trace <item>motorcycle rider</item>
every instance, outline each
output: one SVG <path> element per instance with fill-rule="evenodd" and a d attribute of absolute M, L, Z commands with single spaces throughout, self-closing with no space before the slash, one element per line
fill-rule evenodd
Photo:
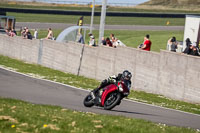
<path fill-rule="evenodd" d="M 102 89 L 107 86 L 111 84 L 116 84 L 118 81 L 123 80 L 127 81 L 128 83 L 128 88 L 132 87 L 131 86 L 131 79 L 132 75 L 131 72 L 127 71 L 129 70 L 124 70 L 126 71 L 123 71 L 123 73 L 119 73 L 118 76 L 111 76 L 107 79 L 103 80 L 98 88 L 97 88 L 92 91 L 91 92 L 92 98 L 95 99 L 95 94 L 101 90 L 99 89 Z"/>

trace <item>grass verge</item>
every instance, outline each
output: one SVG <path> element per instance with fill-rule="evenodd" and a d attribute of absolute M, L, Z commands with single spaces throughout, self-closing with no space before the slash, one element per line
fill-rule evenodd
<path fill-rule="evenodd" d="M 0 132 L 5 133 L 13 133 L 17 132 L 26 133 L 30 132 L 41 133 L 71 133 L 112 133 L 131 133 L 135 132 L 140 133 L 155 133 L 159 132 L 166 133 L 197 133 L 200 131 L 187 128 L 183 128 L 171 126 L 167 126 L 163 124 L 157 124 L 143 120 L 126 118 L 127 117 L 118 116 L 102 115 L 93 113 L 73 111 L 56 106 L 41 105 L 37 105 L 17 100 L 8 99 L 0 98 Z"/>
<path fill-rule="evenodd" d="M 167 42 L 171 37 L 175 36 L 177 40 L 182 41 L 183 39 L 183 35 L 184 35 L 183 31 L 139 31 L 121 30 L 105 30 L 105 35 L 104 33 L 105 38 L 110 36 L 111 32 L 112 33 L 120 40 L 129 47 L 137 48 L 138 45 L 142 43 L 145 35 L 148 34 L 150 35 L 150 39 L 152 42 L 151 50 L 156 52 L 160 52 L 160 49 L 164 49 L 165 50 L 167 46 Z M 45 38 L 47 35 L 47 30 L 39 30 L 38 32 L 39 38 Z M 94 30 L 93 33 L 96 38 L 96 42 L 98 42 L 99 31 L 98 30 Z M 54 30 L 53 28 L 54 35 L 57 37 L 62 30 Z M 86 44 L 89 42 L 89 38 L 87 35 L 86 38 L 85 42 Z M 90 32 L 88 30 L 86 35 Z M 33 36 L 33 31 L 32 34 Z"/>
<path fill-rule="evenodd" d="M 51 80 L 62 83 L 85 89 L 93 89 L 99 85 L 99 81 L 92 79 L 86 78 L 81 76 L 77 76 L 72 74 L 66 73 L 59 71 L 51 69 L 37 65 L 32 64 L 28 64 L 18 60 L 3 56 L 0 56 L 0 65 L 9 68 L 13 69 L 16 71 L 34 76 L 35 77 Z M 131 93 L 128 98 L 133 100 L 156 105 L 160 106 L 179 110 L 193 113 L 198 114 L 200 114 L 200 105 L 198 104 L 193 104 L 180 101 L 176 101 L 165 97 L 160 95 L 151 94 L 132 90 Z"/>

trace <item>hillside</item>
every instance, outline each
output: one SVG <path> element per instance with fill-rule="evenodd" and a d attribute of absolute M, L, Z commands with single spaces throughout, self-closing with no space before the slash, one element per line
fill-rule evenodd
<path fill-rule="evenodd" d="M 149 8 L 149 6 L 152 8 L 157 9 L 155 8 L 167 9 L 182 10 L 200 10 L 200 0 L 151 0 L 149 1 L 144 3 L 138 6 L 139 7 Z"/>

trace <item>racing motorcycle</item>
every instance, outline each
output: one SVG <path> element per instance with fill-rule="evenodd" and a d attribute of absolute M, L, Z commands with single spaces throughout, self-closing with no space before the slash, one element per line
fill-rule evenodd
<path fill-rule="evenodd" d="M 86 107 L 98 106 L 102 107 L 106 110 L 110 110 L 115 107 L 115 106 L 120 105 L 121 101 L 123 98 L 128 96 L 130 92 L 130 90 L 129 92 L 131 86 L 129 81 L 123 80 L 115 84 L 111 84 L 105 87 L 99 91 L 94 94 L 95 96 L 95 97 L 91 95 L 91 92 L 86 96 L 83 102 Z"/>

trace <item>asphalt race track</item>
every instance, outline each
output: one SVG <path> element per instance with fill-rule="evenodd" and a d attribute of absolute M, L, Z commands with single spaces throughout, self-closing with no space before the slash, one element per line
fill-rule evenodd
<path fill-rule="evenodd" d="M 91 112 L 103 114 L 108 114 L 120 116 L 124 116 L 132 118 L 139 118 L 147 120 L 154 122 L 177 126 L 185 127 L 189 127 L 197 129 L 200 129 L 200 115 L 197 115 L 169 109 L 154 106 L 127 100 L 123 100 L 120 106 L 118 106 L 111 111 L 107 111 L 97 107 L 88 108 L 84 107 L 83 102 L 84 97 L 88 94 L 88 91 L 81 89 L 45 80 L 37 79 L 18 73 L 6 70 L 7 69 L 0 68 L 0 97 L 4 97 L 18 99 L 26 101 L 37 104 L 43 104 L 58 105 L 63 107 L 69 109 L 80 111 Z"/>
<path fill-rule="evenodd" d="M 184 26 L 153 26 L 137 25 L 105 25 L 105 30 L 133 30 L 146 31 L 150 30 L 159 31 L 167 31 L 174 30 L 172 31 L 181 30 L 183 31 L 184 30 Z M 31 22 L 16 22 L 16 27 L 17 29 L 21 27 L 28 27 L 30 29 L 46 29 L 50 28 L 55 29 L 60 29 L 64 30 L 64 29 L 69 27 L 72 26 L 76 26 L 76 24 L 72 24 L 56 23 L 47 23 Z M 99 29 L 99 25 L 94 25 L 94 29 L 97 30 Z M 86 25 L 83 26 L 90 26 L 86 24 Z"/>

